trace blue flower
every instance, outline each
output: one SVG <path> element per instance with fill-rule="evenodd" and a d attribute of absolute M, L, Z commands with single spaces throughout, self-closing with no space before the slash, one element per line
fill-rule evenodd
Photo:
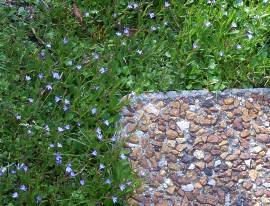
<path fill-rule="evenodd" d="M 64 37 L 63 42 L 64 45 L 68 43 L 69 42 L 67 38 L 68 37 Z"/>
<path fill-rule="evenodd" d="M 14 192 L 12 195 L 12 199 L 13 197 L 14 199 L 19 197 L 19 196 L 18 192 Z"/>
<path fill-rule="evenodd" d="M 16 170 L 11 170 L 10 173 L 12 174 L 16 174 Z M 1 177 L 1 173 L 0 175 Z"/>
<path fill-rule="evenodd" d="M 43 73 L 39 73 L 38 76 L 39 79 L 43 79 L 44 77 Z"/>
<path fill-rule="evenodd" d="M 122 37 L 122 33 L 120 32 L 116 32 L 116 36 L 120 37 L 121 35 Z"/>
<path fill-rule="evenodd" d="M 110 124 L 108 120 L 105 120 L 104 123 L 106 126 L 110 126 L 108 125 Z"/>
<path fill-rule="evenodd" d="M 49 144 L 48 148 L 54 148 L 55 146 L 55 145 L 51 143 L 52 144 Z"/>
<path fill-rule="evenodd" d="M 21 115 L 16 115 L 16 119 L 19 120 L 21 120 Z"/>
<path fill-rule="evenodd" d="M 25 78 L 26 81 L 30 81 L 31 79 L 32 78 L 28 75 L 26 75 Z"/>
<path fill-rule="evenodd" d="M 64 131 L 65 130 L 61 127 L 58 127 L 57 129 L 59 133 Z"/>
<path fill-rule="evenodd" d="M 120 154 L 120 158 L 123 160 L 125 160 L 127 158 L 125 154 Z"/>
<path fill-rule="evenodd" d="M 68 66 L 72 66 L 73 65 L 73 61 L 71 60 L 70 59 L 67 63 Z"/>
<path fill-rule="evenodd" d="M 166 2 L 165 0 L 164 7 L 166 7 L 166 8 L 170 6 L 170 4 L 167 0 Z"/>
<path fill-rule="evenodd" d="M 62 155 L 61 157 L 60 153 L 55 153 L 55 156 L 56 164 L 61 164 L 62 162 Z"/>
<path fill-rule="evenodd" d="M 101 171 L 105 169 L 105 165 L 101 163 L 100 163 L 99 167 L 99 171 L 100 169 Z"/>
<path fill-rule="evenodd" d="M 66 125 L 63 127 L 67 130 L 71 129 L 70 128 L 70 125 Z"/>
<path fill-rule="evenodd" d="M 28 98 L 28 100 L 30 104 L 33 103 L 34 99 L 33 101 L 33 98 Z"/>
<path fill-rule="evenodd" d="M 52 90 L 52 85 L 50 84 L 49 83 L 46 87 L 47 90 L 50 91 Z"/>
<path fill-rule="evenodd" d="M 108 68 L 104 67 L 101 67 L 99 71 L 101 74 L 102 74 L 108 71 Z"/>
<path fill-rule="evenodd" d="M 81 65 L 77 65 L 76 68 L 78 71 L 81 70 L 82 66 Z"/>
<path fill-rule="evenodd" d="M 125 189 L 125 185 L 124 184 L 120 184 L 119 187 L 121 191 L 124 191 Z"/>
<path fill-rule="evenodd" d="M 5 168 L 1 167 L 0 168 L 0 177 L 3 176 L 6 170 Z"/>
<path fill-rule="evenodd" d="M 70 162 L 66 167 L 66 171 L 67 173 L 71 173 L 73 171 L 71 167 L 71 166 Z"/>
<path fill-rule="evenodd" d="M 83 179 L 80 180 L 80 185 L 83 185 L 81 186 L 85 185 L 85 180 Z"/>
<path fill-rule="evenodd" d="M 25 191 L 27 191 L 27 187 L 25 185 L 21 185 L 20 188 L 20 190 Z"/>
<path fill-rule="evenodd" d="M 46 46 L 47 48 L 51 48 L 51 44 L 47 43 L 49 44 L 46 44 Z"/>
<path fill-rule="evenodd" d="M 96 114 L 97 110 L 95 107 L 91 109 L 91 112 L 93 115 Z"/>
<path fill-rule="evenodd" d="M 111 180 L 110 179 L 106 179 L 105 182 L 105 184 L 111 184 Z"/>
<path fill-rule="evenodd" d="M 96 158 L 97 154 L 97 151 L 95 150 L 93 150 L 92 154 L 91 152 L 92 156 L 95 156 Z"/>
<path fill-rule="evenodd" d="M 57 104 L 60 100 L 61 102 L 61 96 L 55 96 L 55 101 Z"/>
<path fill-rule="evenodd" d="M 117 203 L 118 198 L 116 196 L 112 196 L 112 199 L 113 203 Z"/>
<path fill-rule="evenodd" d="M 36 199 L 36 203 L 40 203 L 42 200 L 42 198 L 39 194 L 37 197 L 36 195 L 35 201 Z"/>
<path fill-rule="evenodd" d="M 59 80 L 61 79 L 61 77 L 59 73 L 57 72 L 52 72 L 53 78 Z"/>
<path fill-rule="evenodd" d="M 151 19 L 153 19 L 155 16 L 156 15 L 152 12 L 151 12 L 148 14 Z"/>

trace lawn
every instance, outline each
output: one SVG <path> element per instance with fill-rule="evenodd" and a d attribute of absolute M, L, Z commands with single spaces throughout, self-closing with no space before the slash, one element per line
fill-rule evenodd
<path fill-rule="evenodd" d="M 128 155 L 122 144 L 115 139 L 118 128 L 114 125 L 119 119 L 119 111 L 125 102 L 119 101 L 123 96 L 132 92 L 137 93 L 159 91 L 200 89 L 219 90 L 230 88 L 270 87 L 270 3 L 265 0 L 254 1 L 196 0 L 174 0 L 170 1 L 156 0 L 151 1 L 101 0 L 68 1 L 56 0 L 26 0 L 6 1 L 0 0 L 0 161 L 0 205 L 126 205 L 127 198 L 141 182 L 132 171 L 127 160 Z"/>

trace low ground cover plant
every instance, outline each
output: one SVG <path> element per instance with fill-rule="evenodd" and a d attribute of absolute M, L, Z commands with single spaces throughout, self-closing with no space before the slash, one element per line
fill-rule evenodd
<path fill-rule="evenodd" d="M 69 1 L 20 0 L 16 1 L 1 1 L 0 12 L 0 173 L 0 205 L 126 205 L 126 198 L 141 182 L 132 171 L 127 160 L 128 153 L 121 144 L 116 141 L 116 133 L 118 129 L 115 124 L 119 119 L 119 111 L 124 103 L 120 101 L 123 96 L 133 91 L 137 93 L 157 91 L 201 89 L 218 90 L 235 87 L 268 87 L 270 78 L 269 39 L 270 7 L 268 1 L 180 0 L 164 1 L 160 0 L 150 1 L 101 0 Z"/>

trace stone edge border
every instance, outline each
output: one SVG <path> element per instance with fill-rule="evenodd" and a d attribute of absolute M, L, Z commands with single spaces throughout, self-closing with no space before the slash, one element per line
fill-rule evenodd
<path fill-rule="evenodd" d="M 265 94 L 269 96 L 270 99 L 270 88 L 250 88 L 248 89 L 228 89 L 221 91 L 212 92 L 205 89 L 203 90 L 193 90 L 173 91 L 166 92 L 148 93 L 143 93 L 139 95 L 130 94 L 130 97 L 131 103 L 135 103 L 139 101 L 144 101 L 147 103 L 151 100 L 155 99 L 157 100 L 172 99 L 182 97 L 192 97 L 207 96 L 211 95 L 222 96 L 241 95 L 248 92 L 251 93 L 261 94 Z"/>
<path fill-rule="evenodd" d="M 122 97 L 121 101 L 125 100 L 129 100 L 129 104 L 125 105 L 120 111 L 120 120 L 116 123 L 116 127 L 120 128 L 119 129 L 116 133 L 115 135 L 118 140 L 129 137 L 129 134 L 126 133 L 124 128 L 122 110 L 128 106 L 128 105 L 132 105 L 142 101 L 147 104 L 154 100 L 168 100 L 178 98 L 193 98 L 198 97 L 205 96 L 210 99 L 214 96 L 215 96 L 217 97 L 215 98 L 229 96 L 227 97 L 234 96 L 243 96 L 245 93 L 266 95 L 270 100 L 270 88 L 251 88 L 241 89 L 233 88 L 231 89 L 226 89 L 222 91 L 216 91 L 212 92 L 206 89 L 200 90 L 181 90 L 177 91 L 159 92 L 147 92 L 137 95 L 133 92 Z"/>

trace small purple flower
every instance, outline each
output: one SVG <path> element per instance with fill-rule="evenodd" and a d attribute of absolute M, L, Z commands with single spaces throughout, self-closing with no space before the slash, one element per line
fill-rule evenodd
<path fill-rule="evenodd" d="M 197 43 L 194 42 L 192 45 L 193 50 L 194 49 L 197 49 L 199 47 Z"/>
<path fill-rule="evenodd" d="M 9 172 L 12 174 L 16 174 L 17 173 L 16 170 L 14 170 L 14 169 Z M 0 175 L 1 177 L 1 173 L 0 171 Z"/>
<path fill-rule="evenodd" d="M 5 168 L 1 167 L 0 168 L 0 177 L 3 176 L 6 170 Z"/>
<path fill-rule="evenodd" d="M 19 120 L 21 120 L 21 115 L 16 115 L 16 119 Z"/>
<path fill-rule="evenodd" d="M 142 50 L 137 49 L 139 50 L 135 51 L 138 53 L 136 54 L 142 55 L 143 54 Z"/>
<path fill-rule="evenodd" d="M 125 154 L 120 154 L 120 158 L 123 160 L 125 160 L 127 158 Z"/>
<path fill-rule="evenodd" d="M 112 196 L 112 199 L 113 203 L 117 203 L 118 198 L 116 196 Z"/>
<path fill-rule="evenodd" d="M 61 79 L 61 77 L 59 73 L 57 72 L 52 72 L 53 78 L 59 80 Z"/>
<path fill-rule="evenodd" d="M 110 179 L 106 179 L 105 182 L 105 184 L 111 184 L 111 180 Z"/>
<path fill-rule="evenodd" d="M 48 147 L 49 148 L 54 148 L 56 146 L 54 144 L 50 143 Z"/>
<path fill-rule="evenodd" d="M 70 104 L 70 100 L 66 99 L 64 99 L 64 103 L 65 105 L 69 105 Z"/>
<path fill-rule="evenodd" d="M 31 79 L 32 78 L 28 75 L 26 75 L 25 78 L 26 81 L 30 81 Z"/>
<path fill-rule="evenodd" d="M 26 172 L 28 171 L 28 166 L 27 165 L 23 165 L 23 169 L 25 173 Z"/>
<path fill-rule="evenodd" d="M 210 27 L 212 25 L 211 22 L 207 21 L 204 23 L 205 27 L 209 28 L 207 27 Z"/>
<path fill-rule="evenodd" d="M 34 98 L 28 98 L 28 102 L 31 104 L 32 104 L 34 100 L 32 99 Z"/>
<path fill-rule="evenodd" d="M 84 15 L 85 17 L 89 17 L 90 16 L 89 12 L 85 12 Z"/>
<path fill-rule="evenodd" d="M 116 140 L 116 136 L 113 136 L 111 139 L 112 142 L 115 142 Z"/>
<path fill-rule="evenodd" d="M 99 169 L 101 171 L 103 171 L 105 169 L 105 165 L 101 163 L 100 162 Z"/>
<path fill-rule="evenodd" d="M 83 185 L 81 186 L 85 185 L 85 180 L 83 179 L 80 180 L 80 185 Z"/>
<path fill-rule="evenodd" d="M 127 185 L 129 186 L 132 185 L 132 181 L 127 181 Z"/>
<path fill-rule="evenodd" d="M 76 176 L 73 170 L 72 172 L 71 170 L 70 175 L 71 177 L 75 177 Z"/>
<path fill-rule="evenodd" d="M 153 19 L 155 16 L 156 15 L 152 12 L 151 12 L 148 14 L 151 19 Z"/>
<path fill-rule="evenodd" d="M 76 68 L 79 72 L 80 71 L 82 67 L 81 65 L 77 65 Z"/>
<path fill-rule="evenodd" d="M 79 128 L 81 125 L 81 124 L 82 123 L 78 122 L 76 123 Z"/>
<path fill-rule="evenodd" d="M 121 191 L 124 191 L 126 187 L 125 186 L 124 184 L 120 184 L 119 187 Z"/>
<path fill-rule="evenodd" d="M 97 110 L 95 107 L 91 109 L 91 112 L 93 115 L 96 114 Z"/>
<path fill-rule="evenodd" d="M 63 108 L 64 113 L 65 112 L 69 109 L 68 106 L 64 105 Z"/>
<path fill-rule="evenodd" d="M 120 37 L 121 35 L 122 37 L 122 33 L 120 32 L 116 32 L 116 36 Z"/>
<path fill-rule="evenodd" d="M 67 38 L 68 37 L 64 37 L 63 42 L 64 45 L 68 43 L 69 42 Z"/>
<path fill-rule="evenodd" d="M 47 90 L 50 91 L 52 90 L 52 85 L 50 84 L 49 83 L 46 87 Z"/>
<path fill-rule="evenodd" d="M 42 197 L 38 195 L 37 197 L 36 195 L 35 201 L 36 199 L 36 203 L 40 203 L 42 201 Z"/>
<path fill-rule="evenodd" d="M 154 26 L 151 26 L 151 31 L 156 31 L 158 29 Z"/>
<path fill-rule="evenodd" d="M 60 153 L 55 153 L 55 159 L 57 164 L 61 164 L 62 162 L 62 155 L 61 157 Z"/>
<path fill-rule="evenodd" d="M 250 31 L 248 31 L 247 34 L 246 34 L 249 40 L 253 38 L 253 33 Z"/>
<path fill-rule="evenodd" d="M 231 23 L 231 28 L 235 29 L 236 27 L 237 29 L 237 24 L 234 22 Z"/>
<path fill-rule="evenodd" d="M 96 157 L 97 155 L 97 151 L 95 150 L 93 150 L 91 154 L 92 156 Z"/>
<path fill-rule="evenodd" d="M 220 51 L 219 54 L 222 58 L 224 56 L 224 52 L 222 51 Z"/>
<path fill-rule="evenodd" d="M 20 188 L 21 191 L 27 191 L 27 187 L 25 185 L 21 185 Z"/>
<path fill-rule="evenodd" d="M 64 131 L 65 130 L 61 127 L 58 127 L 57 129 L 59 133 Z"/>
<path fill-rule="evenodd" d="M 92 53 L 94 59 L 97 59 L 95 60 L 99 59 L 99 54 L 97 53 Z"/>
<path fill-rule="evenodd" d="M 50 129 L 48 125 L 45 125 L 44 128 L 47 132 L 50 132 Z"/>
<path fill-rule="evenodd" d="M 104 67 L 101 67 L 99 71 L 101 74 L 102 74 L 108 71 L 108 68 Z"/>
<path fill-rule="evenodd" d="M 241 49 L 243 47 L 239 44 L 237 44 L 236 47 L 237 49 Z"/>
<path fill-rule="evenodd" d="M 73 171 L 71 167 L 71 166 L 70 162 L 68 165 L 67 163 L 66 170 L 64 170 L 68 173 L 71 173 Z"/>
<path fill-rule="evenodd" d="M 61 101 L 61 96 L 55 96 L 55 102 L 57 103 Z"/>
<path fill-rule="evenodd" d="M 71 129 L 70 128 L 70 125 L 66 125 L 63 127 L 67 130 Z"/>
<path fill-rule="evenodd" d="M 18 192 L 14 192 L 12 195 L 12 198 L 16 199 L 16 198 L 20 197 L 19 196 Z"/>
<path fill-rule="evenodd" d="M 71 60 L 70 59 L 67 63 L 68 66 L 72 66 L 73 65 L 73 61 Z"/>
<path fill-rule="evenodd" d="M 167 1 L 165 1 L 164 6 L 164 7 L 168 8 L 170 5 L 171 4 Z"/>
<path fill-rule="evenodd" d="M 43 79 L 44 77 L 43 73 L 39 73 L 38 76 L 39 79 Z"/>
<path fill-rule="evenodd" d="M 110 124 L 108 120 L 105 120 L 104 123 L 106 126 L 110 126 L 108 125 Z"/>
<path fill-rule="evenodd" d="M 103 135 L 101 134 L 97 134 L 97 137 L 99 141 L 102 141 L 103 137 Z"/>
<path fill-rule="evenodd" d="M 129 36 L 130 32 L 129 33 L 129 28 L 126 27 L 124 30 L 124 34 L 127 36 Z"/>

